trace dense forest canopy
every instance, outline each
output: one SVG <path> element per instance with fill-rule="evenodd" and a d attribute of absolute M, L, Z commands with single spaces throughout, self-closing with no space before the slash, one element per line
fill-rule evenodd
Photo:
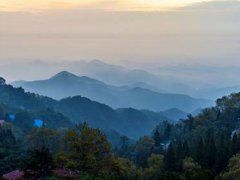
<path fill-rule="evenodd" d="M 69 107 L 75 103 L 78 104 L 80 100 L 85 100 L 81 103 L 92 104 L 92 101 L 79 97 L 75 97 L 63 100 L 59 102 L 49 98 L 29 93 L 25 93 L 23 89 L 6 85 L 4 79 L 0 86 L 0 102 L 1 100 L 0 113 L 1 118 L 0 125 L 0 173 L 5 178 L 11 175 L 11 173 L 16 173 L 21 177 L 33 179 L 50 177 L 61 178 L 59 177 L 95 179 L 187 179 L 233 179 L 239 176 L 240 166 L 238 165 L 240 149 L 240 93 L 232 94 L 217 100 L 215 107 L 205 109 L 199 114 L 195 116 L 189 115 L 186 119 L 182 119 L 177 123 L 161 120 L 152 128 L 152 132 L 145 136 L 139 138 L 135 141 L 128 137 L 119 135 L 119 139 L 113 145 L 109 142 L 108 137 L 104 130 L 92 127 L 86 123 L 73 121 L 64 115 L 72 111 L 72 115 L 77 119 L 77 111 Z M 106 113 L 110 110 L 112 118 L 123 118 L 128 116 L 134 119 L 139 119 L 139 129 L 143 123 L 156 114 L 149 116 L 149 112 L 130 109 L 120 109 L 115 111 L 105 105 Z M 43 121 L 42 126 L 34 126 L 34 120 Z M 95 103 L 97 110 L 103 105 Z M 127 131 L 138 131 L 138 129 L 127 129 Z M 89 110 L 80 108 L 79 111 Z M 117 112 L 121 115 L 115 116 Z M 56 111 L 62 109 L 62 111 Z"/>
<path fill-rule="evenodd" d="M 64 127 L 68 126 L 70 124 L 76 124 L 86 122 L 92 127 L 99 128 L 105 131 L 114 131 L 120 135 L 124 135 L 128 136 L 132 139 L 138 139 L 140 136 L 149 134 L 154 127 L 160 122 L 166 120 L 172 120 L 163 113 L 156 113 L 148 110 L 148 112 L 130 108 L 125 108 L 116 110 L 106 105 L 89 99 L 84 97 L 78 96 L 65 98 L 58 101 L 51 98 L 45 96 L 41 96 L 37 94 L 26 92 L 21 88 L 15 88 L 10 85 L 5 84 L 5 80 L 2 85 L 0 83 L 0 103 L 4 104 L 13 109 L 16 109 L 16 112 L 26 112 L 34 115 L 29 119 L 45 119 L 47 125 L 52 128 L 53 126 Z M 135 131 L 135 128 L 138 128 L 138 131 Z"/>

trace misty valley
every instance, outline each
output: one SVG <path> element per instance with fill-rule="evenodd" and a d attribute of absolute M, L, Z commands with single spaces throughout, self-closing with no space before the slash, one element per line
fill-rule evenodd
<path fill-rule="evenodd" d="M 197 98 L 182 94 L 168 93 L 136 86 L 136 84 L 121 86 L 113 85 L 85 76 L 78 76 L 65 70 L 45 80 L 27 81 L 16 81 L 8 85 L 5 79 L 1 77 L 0 92 L 0 120 L 0 133 L 1 141 L 0 146 L 1 152 L 0 171 L 4 179 L 36 179 L 40 178 L 55 179 L 193 179 L 225 179 L 232 176 L 232 168 L 237 168 L 234 162 L 238 161 L 240 149 L 240 127 L 240 95 L 236 93 L 222 97 L 216 100 L 215 105 L 213 100 Z"/>
<path fill-rule="evenodd" d="M 0 0 L 0 180 L 240 180 L 240 37 L 240 0 L 90 0 Z"/>

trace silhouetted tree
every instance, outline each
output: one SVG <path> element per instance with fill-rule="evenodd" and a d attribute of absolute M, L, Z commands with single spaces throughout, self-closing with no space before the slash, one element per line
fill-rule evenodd
<path fill-rule="evenodd" d="M 162 146 L 161 145 L 161 139 L 160 134 L 158 130 L 157 129 L 154 133 L 153 138 L 155 142 L 155 146 L 158 147 Z"/>
<path fill-rule="evenodd" d="M 176 159 L 174 149 L 172 144 L 171 142 L 168 148 L 167 152 L 164 159 L 164 166 L 166 171 L 171 171 L 169 172 L 174 171 L 176 170 Z"/>
<path fill-rule="evenodd" d="M 196 158 L 197 162 L 201 163 L 199 164 L 202 165 L 204 164 L 204 146 L 203 141 L 201 136 L 198 141 L 196 152 Z"/>
<path fill-rule="evenodd" d="M 238 148 L 237 145 L 238 147 L 237 142 L 237 135 L 235 132 L 232 138 L 231 149 L 231 155 L 235 155 L 237 152 Z"/>
<path fill-rule="evenodd" d="M 0 77 L 0 85 L 5 85 L 6 84 L 6 80 L 4 78 Z"/>
<path fill-rule="evenodd" d="M 39 150 L 34 150 L 30 152 L 30 156 L 25 161 L 23 169 L 25 174 L 24 177 L 30 179 L 34 179 L 45 178 L 53 173 L 52 172 L 52 171 L 54 167 L 53 159 L 52 155 L 48 149 L 44 148 L 43 148 Z"/>

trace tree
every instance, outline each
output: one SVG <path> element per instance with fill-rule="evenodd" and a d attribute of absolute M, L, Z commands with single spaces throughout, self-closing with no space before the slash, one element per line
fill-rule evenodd
<path fill-rule="evenodd" d="M 0 77 L 0 85 L 5 85 L 6 84 L 6 80 L 4 78 Z"/>
<path fill-rule="evenodd" d="M 52 129 L 46 128 L 47 127 L 44 127 L 40 128 L 34 128 L 29 134 L 26 139 L 26 142 L 27 148 L 32 149 L 30 150 L 36 149 L 40 150 L 41 149 L 45 147 L 45 148 L 49 149 L 51 153 L 56 153 L 60 148 L 60 136 L 58 132 Z"/>
<path fill-rule="evenodd" d="M 184 179 L 187 180 L 193 180 L 206 179 L 205 176 L 206 176 L 205 174 L 202 170 L 201 166 L 190 157 L 183 159 L 183 165 Z"/>
<path fill-rule="evenodd" d="M 194 118 L 193 117 L 190 113 L 187 117 L 188 119 L 184 122 L 186 122 L 188 131 L 191 131 L 193 127 Z"/>
<path fill-rule="evenodd" d="M 183 158 L 191 156 L 190 155 L 190 150 L 188 144 L 188 142 L 186 141 L 184 141 L 182 149 L 182 156 Z"/>
<path fill-rule="evenodd" d="M 12 129 L 10 125 L 6 123 L 7 124 L 1 125 L 0 126 L 0 174 L 4 174 L 20 168 L 22 164 L 22 159 L 21 146 L 16 139 L 12 131 Z"/>
<path fill-rule="evenodd" d="M 119 149 L 117 149 L 117 155 L 121 157 L 125 157 L 124 158 L 128 157 L 129 151 L 131 151 L 130 141 L 128 137 L 124 136 L 121 136 L 120 138 L 119 145 Z"/>
<path fill-rule="evenodd" d="M 130 142 L 128 141 L 130 141 L 128 137 L 124 136 L 121 136 L 120 139 L 120 144 L 119 142 L 120 147 L 124 150 L 128 149 Z"/>
<path fill-rule="evenodd" d="M 164 134 L 165 138 L 169 139 L 171 134 L 172 125 L 168 123 L 167 122 L 165 129 L 164 130 Z"/>
<path fill-rule="evenodd" d="M 87 172 L 94 175 L 98 175 L 111 168 L 111 163 L 113 157 L 111 151 L 111 147 L 107 140 L 107 137 L 99 129 L 95 129 L 91 128 L 85 123 L 80 125 L 74 130 L 69 130 L 66 134 L 64 139 L 66 146 L 65 151 L 57 156 L 56 160 L 58 164 L 70 169 Z"/>
<path fill-rule="evenodd" d="M 139 179 L 138 176 L 139 176 L 137 170 L 137 169 L 134 163 L 126 159 L 122 158 L 113 158 L 112 161 L 111 166 L 111 171 L 113 174 L 114 175 L 115 173 L 114 179 Z"/>
<path fill-rule="evenodd" d="M 158 147 L 162 146 L 161 145 L 161 139 L 160 134 L 158 130 L 157 129 L 154 133 L 153 138 L 155 142 L 155 146 Z"/>
<path fill-rule="evenodd" d="M 237 154 L 235 155 L 229 160 L 228 169 L 227 171 L 221 174 L 218 178 L 220 180 L 231 179 L 235 180 L 239 179 L 240 175 L 240 154 Z"/>
<path fill-rule="evenodd" d="M 204 146 L 203 141 L 201 136 L 198 141 L 196 152 L 196 158 L 197 162 L 198 162 L 202 165 L 204 165 Z"/>
<path fill-rule="evenodd" d="M 54 167 L 53 159 L 52 155 L 48 149 L 44 148 L 43 148 L 39 150 L 34 150 L 30 152 L 30 154 L 29 158 L 26 159 L 23 167 L 24 175 L 25 173 L 24 177 L 30 179 L 34 179 L 45 178 L 53 173 L 52 172 L 52 171 Z"/>
<path fill-rule="evenodd" d="M 163 178 L 163 173 L 162 175 L 163 167 L 164 157 L 163 155 L 153 154 L 148 158 L 148 167 L 144 169 L 143 174 L 143 179 L 150 180 L 158 180 L 162 178 Z"/>
<path fill-rule="evenodd" d="M 32 129 L 33 123 L 32 119 L 29 113 L 25 111 L 21 111 L 17 113 L 16 114 L 16 119 L 13 123 L 13 124 L 21 129 L 21 131 L 25 134 L 30 133 L 28 132 Z"/>
<path fill-rule="evenodd" d="M 167 152 L 164 159 L 164 166 L 166 171 L 174 172 L 176 169 L 176 159 L 175 154 L 172 143 L 171 142 L 168 148 Z"/>
<path fill-rule="evenodd" d="M 234 133 L 233 138 L 232 136 L 231 150 L 231 154 L 234 155 L 237 153 L 238 149 L 238 143 L 237 145 L 238 141 L 237 143 L 238 140 L 237 133 Z"/>
<path fill-rule="evenodd" d="M 147 165 L 147 160 L 148 158 L 152 153 L 154 147 L 154 143 L 155 144 L 153 139 L 147 136 L 145 136 L 141 138 L 137 141 L 135 149 L 136 159 L 137 164 L 143 167 L 146 167 Z"/>
<path fill-rule="evenodd" d="M 217 151 L 214 138 L 213 131 L 211 128 L 210 130 L 208 130 L 206 138 L 205 148 L 206 148 L 205 150 L 206 156 L 205 155 L 206 165 L 208 168 L 213 168 L 215 164 L 216 158 L 216 149 Z"/>
<path fill-rule="evenodd" d="M 221 133 L 217 149 L 216 162 L 216 169 L 218 173 L 225 169 L 226 165 L 227 167 L 228 158 L 228 154 L 226 150 L 226 149 L 228 145 L 226 142 L 226 140 L 224 136 L 225 136 L 225 132 Z"/>
<path fill-rule="evenodd" d="M 14 137 L 12 130 L 10 125 L 9 127 L 6 123 L 6 125 L 0 125 L 0 149 L 6 149 L 10 148 L 14 146 L 16 142 L 15 135 Z"/>

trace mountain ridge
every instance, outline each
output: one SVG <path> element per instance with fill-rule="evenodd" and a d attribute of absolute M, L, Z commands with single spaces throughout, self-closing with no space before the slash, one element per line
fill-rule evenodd
<path fill-rule="evenodd" d="M 46 96 L 42 96 L 34 93 L 25 92 L 23 88 L 15 88 L 10 85 L 0 85 L 0 102 L 14 108 L 24 111 L 35 113 L 48 111 L 50 110 L 56 113 L 60 113 L 61 114 L 75 124 L 86 122 L 92 127 L 99 128 L 105 131 L 109 131 L 113 130 L 121 134 L 129 137 L 133 139 L 136 139 L 141 136 L 149 134 L 153 128 L 157 124 L 162 121 L 168 120 L 169 119 L 161 116 L 152 117 L 147 115 L 136 109 L 132 109 L 132 112 L 127 109 L 122 109 L 122 113 L 110 107 L 105 104 L 93 101 L 85 97 L 77 96 L 65 98 L 61 100 L 55 100 Z M 138 130 L 136 132 L 136 126 Z M 55 124 L 57 127 L 57 122 Z"/>
<path fill-rule="evenodd" d="M 152 111 L 161 111 L 166 110 L 172 108 L 176 108 L 181 109 L 184 111 L 191 112 L 198 108 L 203 108 L 209 106 L 212 102 L 209 100 L 197 98 L 182 94 L 166 93 L 161 93 L 144 88 L 140 87 L 118 86 L 110 85 L 98 80 L 84 76 L 78 76 L 67 71 L 63 71 L 53 76 L 49 79 L 37 81 L 23 81 L 12 83 L 13 87 L 23 87 L 27 91 L 36 93 L 42 95 L 48 96 L 55 99 L 59 100 L 67 97 L 76 96 L 80 95 L 91 99 L 108 105 L 114 108 L 126 108 L 131 107 L 137 109 L 148 109 Z M 62 91 L 58 92 L 59 88 Z"/>

